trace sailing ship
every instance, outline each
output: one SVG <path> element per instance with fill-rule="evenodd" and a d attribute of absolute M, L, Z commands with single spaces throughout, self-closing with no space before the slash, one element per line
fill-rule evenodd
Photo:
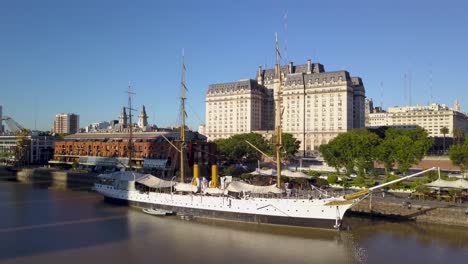
<path fill-rule="evenodd" d="M 281 187 L 281 161 L 282 141 L 281 118 L 281 91 L 282 77 L 280 69 L 280 59 L 277 38 L 276 41 L 276 63 L 275 67 L 277 91 L 276 110 L 276 155 L 277 179 L 275 185 L 265 186 L 257 186 L 238 181 L 223 181 L 219 185 L 216 165 L 212 169 L 212 179 L 209 186 L 203 186 L 199 177 L 198 165 L 194 165 L 193 179 L 191 183 L 185 183 L 185 128 L 185 74 L 184 55 L 182 51 L 182 67 L 181 120 L 180 135 L 181 143 L 179 148 L 172 144 L 180 153 L 180 182 L 164 180 L 149 174 L 142 174 L 130 171 L 122 171 L 98 175 L 100 181 L 94 184 L 94 189 L 107 199 L 146 209 L 147 212 L 173 212 L 178 215 L 239 221 L 263 224 L 275 224 L 292 226 L 315 227 L 331 229 L 339 229 L 346 212 L 354 205 L 363 199 L 373 191 L 435 169 L 433 168 L 386 183 L 346 195 L 332 196 L 317 189 L 312 193 L 304 197 L 288 195 Z"/>

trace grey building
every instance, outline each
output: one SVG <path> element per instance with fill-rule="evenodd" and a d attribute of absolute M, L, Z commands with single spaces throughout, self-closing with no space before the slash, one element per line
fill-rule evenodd
<path fill-rule="evenodd" d="M 20 162 L 25 165 L 30 164 L 47 164 L 48 161 L 53 158 L 54 152 L 54 144 L 57 138 L 52 136 L 46 135 L 42 135 L 35 134 L 27 136 L 23 139 L 24 147 L 21 154 L 18 153 L 18 149 L 19 137 L 11 135 L 7 136 L 0 136 L 0 163 L 13 163 Z M 21 161 L 19 159 L 20 154 L 23 157 Z"/>

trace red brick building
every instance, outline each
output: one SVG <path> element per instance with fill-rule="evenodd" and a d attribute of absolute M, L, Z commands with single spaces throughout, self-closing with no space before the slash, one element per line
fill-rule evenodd
<path fill-rule="evenodd" d="M 128 159 L 130 154 L 129 147 L 129 135 L 125 133 L 78 133 L 66 137 L 62 140 L 55 143 L 54 158 L 48 163 L 53 164 L 64 164 L 71 165 L 76 161 L 80 165 L 94 167 L 122 167 L 122 164 L 128 164 Z M 179 153 L 162 135 L 169 139 L 178 149 L 180 146 L 180 136 L 178 132 L 142 132 L 133 134 L 133 141 L 132 164 L 135 168 L 150 169 L 159 169 L 165 171 L 162 175 L 167 176 L 172 176 L 176 174 L 179 169 L 180 157 Z M 207 169 L 216 163 L 216 144 L 206 142 L 206 137 L 194 132 L 187 132 L 186 137 L 187 145 L 186 150 L 188 165 L 190 169 L 194 163 L 205 165 Z"/>

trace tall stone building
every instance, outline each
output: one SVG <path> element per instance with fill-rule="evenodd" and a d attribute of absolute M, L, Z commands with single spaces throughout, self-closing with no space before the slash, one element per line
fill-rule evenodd
<path fill-rule="evenodd" d="M 62 114 L 58 114 L 55 116 L 55 120 L 53 123 L 53 131 L 54 133 L 58 133 L 73 134 L 78 132 L 79 126 L 79 115 L 71 113 L 60 113 Z"/>
<path fill-rule="evenodd" d="M 120 124 L 125 127 L 126 125 L 127 127 L 127 119 L 126 108 L 124 107 L 123 106 L 122 111 L 119 117 L 119 124 Z"/>
<path fill-rule="evenodd" d="M 321 144 L 325 144 L 339 133 L 345 132 L 355 128 L 363 128 L 365 124 L 365 89 L 360 77 L 351 77 L 347 71 L 326 72 L 324 66 L 318 63 L 312 63 L 309 59 L 306 64 L 294 66 L 293 62 L 280 68 L 283 75 L 282 94 L 282 121 L 283 131 L 291 134 L 301 142 L 301 150 L 310 151 L 316 150 Z M 209 140 L 228 137 L 236 134 L 257 131 L 273 130 L 275 126 L 275 106 L 278 85 L 275 76 L 274 69 L 263 69 L 259 66 L 256 76 L 256 80 L 246 80 L 230 83 L 210 85 L 206 97 L 206 128 L 205 133 Z"/>
<path fill-rule="evenodd" d="M 147 127 L 148 125 L 147 117 L 148 119 L 148 117 L 146 113 L 145 107 L 143 104 L 141 112 L 139 113 L 138 120 L 138 127 L 143 129 Z"/>
<path fill-rule="evenodd" d="M 262 130 L 264 126 L 262 121 L 266 120 L 265 116 L 267 116 L 265 103 L 267 98 L 267 90 L 264 86 L 260 85 L 253 80 L 242 80 L 237 82 L 209 85 L 208 92 L 206 99 L 206 112 L 207 128 L 205 132 L 211 140 L 219 138 L 226 138 L 236 134 L 247 133 L 256 130 Z"/>

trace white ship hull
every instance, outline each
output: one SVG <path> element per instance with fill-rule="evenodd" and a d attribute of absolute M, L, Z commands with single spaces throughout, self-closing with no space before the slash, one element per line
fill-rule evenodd
<path fill-rule="evenodd" d="M 241 221 L 259 223 L 275 224 L 299 226 L 327 228 L 339 228 L 342 220 L 346 212 L 353 204 L 351 203 L 336 205 L 325 205 L 337 198 L 317 199 L 273 198 L 265 198 L 251 197 L 239 199 L 225 196 L 210 196 L 195 194 L 158 193 L 156 192 L 142 193 L 138 191 L 133 191 L 117 189 L 110 185 L 99 184 L 95 184 L 95 190 L 103 195 L 107 198 L 134 206 L 145 208 L 162 209 L 176 212 L 178 214 L 182 214 L 200 217 Z"/>

